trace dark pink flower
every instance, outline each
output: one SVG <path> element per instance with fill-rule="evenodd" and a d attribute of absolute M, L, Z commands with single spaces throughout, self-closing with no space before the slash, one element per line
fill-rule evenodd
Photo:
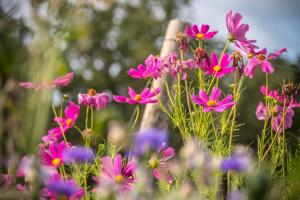
<path fill-rule="evenodd" d="M 218 60 L 217 55 L 214 51 L 211 56 L 211 61 L 210 65 L 204 66 L 203 69 L 207 75 L 208 74 L 213 75 L 217 77 L 218 78 L 220 78 L 227 74 L 228 74 L 234 71 L 235 68 L 233 66 L 229 66 L 232 60 L 232 57 L 228 54 L 224 53 L 222 57 L 220 63 Z"/>
<path fill-rule="evenodd" d="M 87 94 L 79 93 L 78 96 L 78 101 L 79 105 L 91 106 L 89 107 L 94 108 L 97 110 L 99 110 L 106 107 L 110 101 L 110 97 L 108 94 L 104 93 L 95 93 L 97 92 L 93 89 L 89 89 Z"/>
<path fill-rule="evenodd" d="M 155 96 L 159 94 L 160 90 L 159 88 L 155 89 L 152 91 L 148 88 L 143 89 L 141 93 L 139 94 L 134 91 L 131 87 L 128 87 L 128 91 L 129 97 L 114 95 L 113 98 L 116 102 L 122 103 L 135 104 L 143 104 L 152 103 L 156 103 L 158 100 L 154 98 Z"/>
<path fill-rule="evenodd" d="M 80 107 L 73 102 L 71 101 L 65 110 L 65 117 L 63 118 L 59 117 L 55 117 L 54 120 L 57 124 L 58 122 L 59 127 L 54 128 L 48 131 L 48 135 L 43 137 L 42 140 L 47 143 L 51 141 L 56 141 L 64 135 L 68 129 L 69 129 L 73 126 L 79 115 L 79 111 Z"/>
<path fill-rule="evenodd" d="M 112 162 L 112 159 L 108 156 L 106 156 L 102 158 L 102 172 L 100 178 L 100 187 L 110 186 L 114 186 L 117 191 L 121 192 L 131 190 L 135 181 L 134 172 L 136 168 L 136 162 L 132 161 L 126 164 L 122 164 L 122 158 L 120 154 L 117 154 L 114 158 Z"/>
<path fill-rule="evenodd" d="M 132 68 L 127 71 L 129 72 L 127 72 L 131 77 L 139 79 L 145 79 L 151 77 L 155 79 L 159 78 L 160 77 L 163 69 L 163 60 L 156 56 L 150 55 L 146 58 L 145 63 L 145 65 L 142 64 L 138 65 L 137 69 Z"/>
<path fill-rule="evenodd" d="M 64 163 L 63 153 L 66 149 L 70 147 L 69 145 L 62 141 L 63 142 L 57 143 L 53 143 L 53 142 L 49 144 L 49 148 L 42 147 L 40 150 L 40 156 L 41 162 L 45 165 L 49 166 L 56 167 L 56 168 L 62 166 Z"/>
<path fill-rule="evenodd" d="M 53 89 L 57 87 L 61 87 L 69 85 L 74 76 L 74 72 L 71 72 L 63 76 L 60 76 L 50 82 L 37 83 L 29 82 L 20 82 L 19 85 L 27 89 L 33 89 L 36 91 L 43 89 Z"/>
<path fill-rule="evenodd" d="M 203 111 L 204 112 L 210 112 L 213 110 L 217 112 L 222 112 L 227 109 L 231 108 L 236 103 L 233 101 L 233 96 L 231 95 L 229 95 L 223 99 L 219 101 L 218 100 L 221 95 L 222 91 L 217 87 L 214 87 L 212 90 L 210 97 L 209 98 L 207 94 L 204 90 L 200 90 L 198 96 L 194 95 L 192 95 L 192 99 L 196 104 L 201 106 L 204 108 Z"/>
<path fill-rule="evenodd" d="M 185 33 L 192 38 L 194 38 L 198 40 L 208 40 L 212 38 L 216 35 L 218 31 L 208 32 L 209 28 L 209 25 L 204 24 L 200 26 L 202 27 L 201 28 L 199 27 L 198 29 L 197 25 L 187 26 L 185 30 Z"/>
<path fill-rule="evenodd" d="M 256 66 L 261 65 L 262 71 L 265 73 L 270 74 L 274 72 L 274 69 L 270 61 L 270 60 L 278 58 L 282 53 L 287 51 L 286 48 L 283 48 L 273 53 L 270 53 L 267 57 L 267 50 L 265 49 L 263 49 L 257 53 L 258 54 L 248 60 L 248 63 L 244 69 L 245 74 L 250 78 L 253 78 L 254 76 L 254 71 Z"/>
<path fill-rule="evenodd" d="M 169 160 L 175 156 L 175 152 L 173 148 L 171 147 L 169 147 L 159 152 L 152 155 L 149 161 L 149 164 L 152 169 L 153 169 L 153 174 L 156 179 L 164 181 L 170 184 L 173 182 L 173 178 L 170 173 L 169 169 L 170 165 Z"/>

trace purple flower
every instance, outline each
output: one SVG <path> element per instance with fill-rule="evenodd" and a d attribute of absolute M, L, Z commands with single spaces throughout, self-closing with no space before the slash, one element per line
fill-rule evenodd
<path fill-rule="evenodd" d="M 92 149 L 85 147 L 71 147 L 73 148 L 69 148 L 63 151 L 63 158 L 66 163 L 83 163 L 90 162 L 94 161 L 95 157 L 94 153 L 93 153 Z"/>
<path fill-rule="evenodd" d="M 192 38 L 194 38 L 198 40 L 207 40 L 211 39 L 216 35 L 218 31 L 208 32 L 209 28 L 209 25 L 203 24 L 198 29 L 197 25 L 187 26 L 185 32 L 186 34 Z"/>
<path fill-rule="evenodd" d="M 236 149 L 236 150 L 230 157 L 224 158 L 221 162 L 221 163 L 220 167 L 223 172 L 232 171 L 234 171 L 241 172 L 246 170 L 249 169 L 249 168 L 251 164 L 251 158 L 248 152 L 242 147 L 240 147 Z"/>
<path fill-rule="evenodd" d="M 104 93 L 95 93 L 97 92 L 93 89 L 89 89 L 87 94 L 78 93 L 78 101 L 79 105 L 91 106 L 89 107 L 94 108 L 97 110 L 99 110 L 106 107 L 110 101 L 110 97 L 108 94 Z"/>
<path fill-rule="evenodd" d="M 256 116 L 258 120 L 265 120 L 267 117 L 267 109 L 264 104 L 263 102 L 260 102 L 257 107 L 256 110 Z"/>
<path fill-rule="evenodd" d="M 289 107 L 285 108 L 285 111 L 284 108 L 280 106 L 276 106 L 274 110 L 274 116 L 272 119 L 271 123 L 273 130 L 279 133 L 282 133 L 284 128 L 284 130 L 291 128 L 292 124 L 292 118 L 294 115 L 294 111 Z"/>
<path fill-rule="evenodd" d="M 221 112 L 234 106 L 235 102 L 231 100 L 233 100 L 233 96 L 231 95 L 229 95 L 223 99 L 219 101 L 218 100 L 220 97 L 222 92 L 218 87 L 214 87 L 212 90 L 210 97 L 208 97 L 208 95 L 204 90 L 200 90 L 198 96 L 194 95 L 192 95 L 192 99 L 196 104 L 201 106 L 204 108 L 203 111 L 204 112 L 209 112 L 213 111 L 213 110 L 217 112 Z"/>
<path fill-rule="evenodd" d="M 74 180 L 71 179 L 67 180 L 62 180 L 60 177 L 56 176 L 52 179 L 47 181 L 46 186 L 46 188 L 41 192 L 43 196 L 47 196 L 51 198 L 49 199 L 61 199 L 74 200 L 78 200 L 82 198 L 85 194 L 83 188 L 79 187 Z"/>
<path fill-rule="evenodd" d="M 134 139 L 134 146 L 132 152 L 134 156 L 140 156 L 145 154 L 152 150 L 152 151 L 157 152 L 159 152 L 161 149 L 167 145 L 168 135 L 166 131 L 165 130 L 155 129 L 149 129 L 142 132 L 136 133 Z"/>

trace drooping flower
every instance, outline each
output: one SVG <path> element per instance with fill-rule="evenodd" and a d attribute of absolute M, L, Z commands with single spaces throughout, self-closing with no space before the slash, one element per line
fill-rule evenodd
<path fill-rule="evenodd" d="M 210 97 L 208 97 L 208 95 L 204 90 L 200 90 L 198 96 L 194 95 L 192 95 L 192 99 L 196 104 L 201 106 L 204 108 L 203 111 L 204 112 L 209 112 L 213 111 L 213 110 L 217 112 L 221 112 L 234 106 L 235 102 L 231 100 L 233 100 L 233 96 L 231 95 L 229 95 L 223 99 L 219 101 L 218 100 L 221 95 L 222 91 L 217 87 L 214 87 L 212 90 Z"/>
<path fill-rule="evenodd" d="M 274 107 L 273 114 L 274 115 L 272 118 L 271 123 L 273 130 L 278 133 L 282 133 L 284 129 L 285 130 L 292 127 L 292 122 L 293 122 L 292 118 L 294 115 L 294 111 L 290 108 L 288 107 L 284 109 L 284 108 L 278 105 Z"/>
<path fill-rule="evenodd" d="M 53 89 L 57 87 L 61 87 L 69 85 L 74 76 L 74 72 L 71 72 L 63 76 L 60 76 L 56 78 L 50 82 L 35 83 L 31 82 L 20 82 L 19 85 L 24 88 L 29 89 L 33 89 L 36 91 L 44 89 Z"/>
<path fill-rule="evenodd" d="M 184 52 L 187 52 L 188 50 L 188 45 L 186 35 L 183 33 L 181 32 L 176 35 L 176 39 L 177 45 L 180 50 Z"/>
<path fill-rule="evenodd" d="M 90 162 L 94 161 L 95 157 L 94 153 L 93 153 L 92 149 L 85 147 L 71 147 L 73 148 L 68 148 L 63 151 L 63 159 L 65 163 L 83 163 Z"/>
<path fill-rule="evenodd" d="M 89 107 L 94 108 L 97 110 L 99 110 L 106 107 L 110 101 L 110 97 L 108 94 L 104 93 L 96 93 L 96 90 L 90 88 L 86 94 L 80 93 L 78 95 L 78 101 L 79 105 L 91 106 Z"/>
<path fill-rule="evenodd" d="M 203 68 L 210 65 L 210 59 L 206 51 L 204 50 L 206 49 L 200 48 L 196 48 L 193 53 L 194 57 L 194 65 L 193 67 L 197 69 L 198 68 Z"/>
<path fill-rule="evenodd" d="M 145 65 L 142 64 L 138 65 L 137 69 L 136 69 L 133 68 L 129 69 L 127 73 L 133 78 L 141 79 L 145 79 L 151 77 L 154 79 L 160 78 L 162 73 L 163 67 L 163 60 L 157 56 L 151 55 L 149 55 L 144 62 L 145 62 Z"/>
<path fill-rule="evenodd" d="M 157 88 L 152 91 L 148 88 L 143 89 L 141 93 L 139 94 L 134 91 L 131 87 L 128 87 L 128 91 L 129 97 L 114 95 L 113 98 L 116 102 L 122 103 L 135 104 L 141 104 L 156 103 L 158 100 L 154 98 L 155 96 L 159 94 L 160 90 L 161 89 Z"/>
<path fill-rule="evenodd" d="M 162 148 L 166 146 L 168 141 L 168 135 L 166 131 L 167 130 L 153 129 L 155 128 L 151 129 L 148 129 L 141 132 L 136 133 L 134 139 L 134 145 L 131 153 L 135 156 L 140 156 L 144 155 L 150 151 L 159 152 Z"/>
<path fill-rule="evenodd" d="M 43 137 L 42 140 L 47 143 L 52 142 L 50 141 L 55 141 L 55 142 L 63 136 L 66 132 L 69 129 L 73 126 L 79 115 L 79 111 L 80 107 L 73 102 L 71 101 L 65 110 L 65 117 L 63 118 L 59 117 L 55 117 L 54 120 L 59 126 L 60 127 L 56 127 L 48 131 L 48 135 Z"/>
<path fill-rule="evenodd" d="M 55 143 L 53 142 L 49 144 L 49 148 L 43 147 L 40 150 L 40 157 L 41 161 L 44 165 L 51 166 L 56 168 L 62 166 L 64 163 L 63 152 L 70 146 L 63 141 L 59 143 Z"/>
<path fill-rule="evenodd" d="M 112 162 L 112 159 L 108 156 L 106 156 L 102 158 L 102 172 L 100 178 L 100 187 L 114 187 L 115 191 L 122 192 L 126 191 L 131 190 L 135 181 L 134 172 L 136 168 L 136 164 L 134 161 L 130 161 L 130 162 L 126 164 L 122 164 L 122 158 L 120 154 L 117 154 L 114 158 Z"/>
<path fill-rule="evenodd" d="M 175 156 L 175 152 L 173 148 L 171 147 L 169 147 L 152 155 L 149 161 L 149 164 L 150 166 L 153 170 L 153 174 L 156 179 L 164 181 L 169 184 L 173 183 L 173 178 L 170 173 L 169 168 L 169 160 Z"/>
<path fill-rule="evenodd" d="M 223 172 L 232 171 L 242 172 L 250 168 L 251 164 L 251 157 L 248 151 L 243 147 L 238 147 L 232 155 L 222 160 L 221 163 L 220 167 Z"/>
<path fill-rule="evenodd" d="M 233 66 L 229 66 L 232 60 L 231 56 L 228 54 L 224 53 L 222 57 L 220 63 L 218 60 L 217 55 L 214 51 L 211 56 L 211 61 L 210 65 L 202 67 L 206 74 L 214 75 L 218 78 L 220 78 L 227 74 L 228 74 L 234 71 L 235 68 Z"/>
<path fill-rule="evenodd" d="M 278 58 L 282 53 L 287 51 L 286 48 L 283 48 L 273 53 L 270 53 L 267 57 L 267 50 L 265 49 L 263 49 L 257 53 L 258 54 L 248 60 L 248 63 L 244 69 L 245 75 L 249 77 L 249 78 L 253 78 L 254 76 L 255 67 L 260 65 L 264 73 L 270 74 L 274 72 L 274 69 L 270 61 L 270 60 Z"/>
<path fill-rule="evenodd" d="M 49 198 L 52 200 L 60 199 L 73 200 L 80 200 L 85 194 L 84 189 L 80 187 L 76 184 L 75 180 L 72 179 L 64 180 L 59 176 L 55 176 L 50 179 L 46 181 L 46 186 L 41 192 L 41 196 L 44 197 Z"/>
<path fill-rule="evenodd" d="M 216 35 L 218 31 L 209 32 L 209 25 L 203 24 L 198 29 L 197 25 L 187 26 L 185 30 L 185 33 L 192 38 L 199 40 L 207 40 L 211 39 Z"/>
<path fill-rule="evenodd" d="M 178 57 L 178 54 L 175 52 L 171 52 L 165 59 L 165 67 L 169 70 L 171 75 L 173 78 L 177 76 L 177 74 L 180 74 L 181 76 L 181 80 L 186 80 L 187 78 L 187 69 L 195 68 L 194 67 L 194 63 L 192 59 L 184 60 L 181 61 Z"/>
<path fill-rule="evenodd" d="M 256 116 L 258 120 L 264 120 L 266 119 L 268 115 L 267 113 L 267 109 L 264 104 L 263 102 L 260 102 L 257 107 L 256 110 Z"/>
<path fill-rule="evenodd" d="M 242 16 L 240 13 L 234 13 L 231 11 L 229 11 L 226 15 L 226 23 L 229 34 L 228 40 L 235 43 L 237 46 L 241 46 L 249 48 L 255 48 L 257 47 L 253 44 L 257 41 L 253 40 L 248 40 L 246 37 L 246 33 L 247 33 L 249 29 L 249 25 L 247 24 L 241 24 Z"/>

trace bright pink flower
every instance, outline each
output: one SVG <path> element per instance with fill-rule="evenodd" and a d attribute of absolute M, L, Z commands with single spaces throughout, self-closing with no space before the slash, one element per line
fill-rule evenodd
<path fill-rule="evenodd" d="M 240 24 L 241 21 L 243 17 L 242 16 L 240 13 L 234 13 L 231 11 L 229 11 L 226 15 L 226 23 L 229 34 L 229 38 L 228 39 L 233 42 L 238 46 L 250 47 L 254 48 L 256 47 L 253 43 L 257 42 L 254 40 L 247 40 L 246 36 L 246 32 L 248 32 L 249 28 L 248 24 Z"/>
<path fill-rule="evenodd" d="M 49 166 L 56 167 L 56 168 L 62 166 L 64 163 L 63 154 L 64 150 L 65 150 L 70 147 L 69 145 L 62 141 L 63 142 L 57 143 L 53 143 L 53 142 L 49 144 L 49 148 L 47 149 L 44 147 L 43 146 L 40 150 L 40 154 L 41 162 L 45 165 Z"/>
<path fill-rule="evenodd" d="M 159 100 L 152 98 L 159 94 L 160 90 L 159 88 L 155 89 L 152 91 L 148 88 L 143 89 L 141 93 L 139 94 L 138 94 L 130 87 L 128 87 L 128 91 L 129 97 L 114 95 L 113 98 L 116 102 L 122 103 L 135 104 L 144 104 L 151 103 L 155 103 Z"/>
<path fill-rule="evenodd" d="M 266 119 L 268 115 L 267 113 L 267 109 L 264 104 L 263 102 L 260 102 L 257 107 L 256 110 L 256 116 L 258 120 L 264 120 Z"/>
<path fill-rule="evenodd" d="M 79 105 L 91 106 L 89 107 L 94 108 L 97 110 L 99 110 L 106 107 L 108 104 L 110 100 L 110 96 L 108 94 L 104 93 L 95 93 L 97 92 L 93 89 L 89 89 L 87 94 L 78 93 L 78 101 Z"/>
<path fill-rule="evenodd" d="M 270 53 L 267 57 L 267 50 L 265 49 L 263 49 L 257 53 L 258 54 L 248 60 L 248 64 L 247 65 L 244 69 L 245 74 L 250 78 L 253 78 L 254 76 L 254 71 L 256 66 L 261 65 L 262 71 L 265 73 L 270 74 L 274 72 L 274 69 L 271 63 L 269 60 L 275 59 L 279 57 L 282 53 L 287 51 L 286 48 L 283 48 L 273 53 Z"/>
<path fill-rule="evenodd" d="M 71 72 L 63 76 L 60 76 L 55 79 L 49 83 L 49 82 L 38 83 L 28 82 L 20 82 L 19 85 L 27 89 L 33 89 L 36 91 L 43 89 L 53 89 L 57 87 L 61 87 L 69 85 L 74 76 L 74 72 Z"/>
<path fill-rule="evenodd" d="M 156 56 L 150 55 L 146 58 L 145 63 L 145 65 L 142 64 L 138 65 L 137 69 L 132 68 L 127 71 L 129 72 L 127 72 L 131 77 L 139 79 L 145 79 L 151 77 L 155 79 L 159 78 L 160 77 L 163 69 L 163 63 L 162 59 Z"/>
<path fill-rule="evenodd" d="M 73 126 L 79 115 L 79 111 L 80 107 L 74 103 L 75 102 L 70 101 L 69 106 L 66 107 L 65 112 L 65 117 L 63 118 L 59 117 L 55 117 L 54 120 L 55 122 L 59 124 L 59 127 L 54 128 L 48 131 L 48 135 L 43 137 L 42 140 L 47 143 L 51 141 L 56 141 L 64 135 L 68 129 L 69 129 Z"/>
<path fill-rule="evenodd" d="M 185 33 L 192 38 L 194 38 L 198 40 L 208 40 L 212 38 L 216 35 L 218 31 L 210 32 L 208 32 L 209 28 L 209 25 L 207 25 L 203 24 L 202 26 L 201 24 L 201 28 L 198 28 L 197 25 L 192 25 L 191 27 L 187 26 L 185 30 Z"/>
<path fill-rule="evenodd" d="M 222 57 L 220 63 L 218 60 L 217 55 L 214 51 L 211 56 L 211 61 L 210 65 L 204 66 L 203 69 L 204 70 L 206 74 L 214 75 L 218 78 L 220 78 L 227 74 L 228 74 L 234 71 L 235 68 L 233 66 L 229 66 L 231 62 L 232 58 L 229 54 L 224 53 Z"/>
<path fill-rule="evenodd" d="M 106 156 L 102 158 L 102 171 L 100 179 L 100 187 L 103 186 L 103 187 L 112 185 L 116 187 L 115 189 L 120 192 L 125 191 L 131 190 L 135 181 L 134 172 L 136 168 L 136 162 L 132 161 L 126 164 L 122 164 L 122 158 L 120 154 L 117 154 L 114 158 L 112 162 L 112 159 L 108 156 Z"/>
<path fill-rule="evenodd" d="M 172 147 L 168 147 L 162 151 L 158 152 L 158 154 L 153 154 L 150 159 L 149 162 L 150 167 L 153 169 L 153 174 L 156 179 L 164 181 L 170 184 L 173 182 L 173 178 L 170 173 L 169 169 L 170 165 L 169 160 L 175 156 L 175 152 L 173 148 Z"/>
<path fill-rule="evenodd" d="M 192 98 L 195 103 L 203 107 L 203 112 L 210 112 L 213 110 L 217 112 L 222 112 L 227 109 L 231 108 L 236 103 L 233 101 L 233 96 L 231 95 L 229 95 L 223 99 L 219 101 L 218 100 L 221 95 L 221 91 L 222 92 L 218 87 L 214 87 L 212 90 L 210 97 L 209 98 L 207 94 L 204 90 L 200 90 L 198 96 L 194 95 L 192 95 Z"/>

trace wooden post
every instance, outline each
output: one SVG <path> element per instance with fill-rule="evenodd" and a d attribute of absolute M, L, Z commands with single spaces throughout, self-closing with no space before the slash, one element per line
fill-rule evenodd
<path fill-rule="evenodd" d="M 140 131 L 150 128 L 167 129 L 168 125 L 168 120 L 167 115 L 160 110 L 159 102 L 154 104 L 147 104 L 145 108 L 144 114 L 141 123 Z M 183 30 L 184 23 L 178 19 L 174 19 L 169 22 L 164 41 L 161 50 L 160 57 L 162 58 L 168 55 L 172 52 L 176 51 L 177 46 L 176 43 L 176 35 Z M 164 105 L 168 102 L 167 92 L 165 88 L 165 84 L 171 85 L 171 80 L 167 78 L 169 77 L 169 72 L 163 72 L 162 77 L 155 80 L 153 80 L 152 84 L 154 88 L 160 88 L 160 93 L 158 97 Z M 170 91 L 172 88 L 170 86 Z"/>

